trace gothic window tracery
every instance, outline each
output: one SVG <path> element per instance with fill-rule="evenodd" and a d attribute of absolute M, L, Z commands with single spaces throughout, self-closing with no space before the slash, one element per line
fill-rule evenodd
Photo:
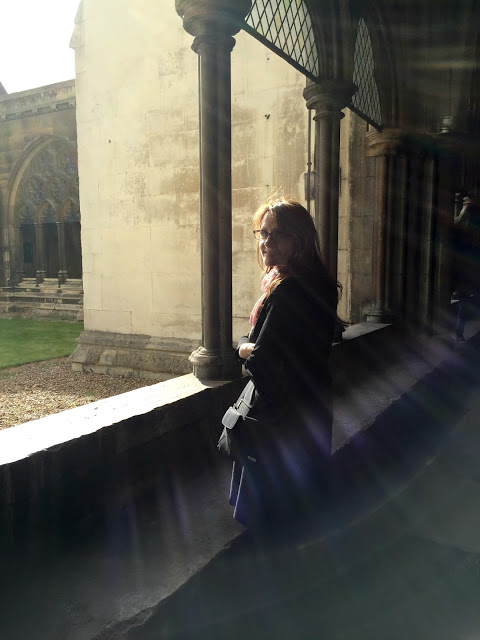
<path fill-rule="evenodd" d="M 37 176 L 33 176 L 27 184 L 26 193 L 28 200 L 33 206 L 37 206 L 43 201 L 45 196 L 45 192 L 44 183 L 41 178 Z"/>
<path fill-rule="evenodd" d="M 55 163 L 54 156 L 51 150 L 47 149 L 35 158 L 32 163 L 33 168 L 33 172 L 43 178 L 48 178 L 55 173 Z"/>
<path fill-rule="evenodd" d="M 33 148 L 26 152 L 14 197 L 13 210 L 15 224 L 20 231 L 17 250 L 20 263 L 16 269 L 20 279 L 24 277 L 36 277 L 38 282 L 42 282 L 44 278 L 53 278 L 62 276 L 62 283 L 67 277 L 82 278 L 81 259 L 79 192 L 77 157 L 77 151 L 69 141 L 53 137 L 49 139 L 38 139 L 37 154 Z M 68 250 L 66 254 L 59 249 L 66 246 Z"/>
<path fill-rule="evenodd" d="M 48 217 L 52 218 L 53 213 L 60 211 L 71 201 L 79 208 L 77 150 L 70 147 L 68 143 L 61 140 L 53 140 L 50 144 L 34 157 L 27 167 L 22 177 L 17 191 L 15 209 L 17 213 L 16 219 L 19 220 L 19 211 L 28 210 L 30 218 L 37 220 L 44 217 L 45 213 L 42 209 L 46 200 L 52 205 L 48 208 Z"/>
<path fill-rule="evenodd" d="M 51 181 L 49 185 L 49 194 L 54 201 L 59 205 L 64 204 L 68 197 L 68 180 L 66 176 L 62 175 L 56 175 Z"/>
<path fill-rule="evenodd" d="M 47 201 L 47 202 L 42 205 L 41 216 L 41 223 L 53 223 L 57 222 L 57 215 L 55 209 L 51 203 Z"/>
<path fill-rule="evenodd" d="M 25 224 L 34 224 L 34 219 L 32 209 L 27 205 L 23 205 L 25 206 L 21 207 L 16 217 L 18 220 L 20 225 Z"/>
<path fill-rule="evenodd" d="M 59 171 L 69 176 L 76 174 L 78 170 L 77 167 L 77 161 L 76 152 L 72 150 L 64 150 L 58 154 L 57 166 Z"/>
<path fill-rule="evenodd" d="M 80 222 L 80 211 L 77 203 L 72 200 L 71 199 L 64 213 L 64 218 L 65 222 Z"/>

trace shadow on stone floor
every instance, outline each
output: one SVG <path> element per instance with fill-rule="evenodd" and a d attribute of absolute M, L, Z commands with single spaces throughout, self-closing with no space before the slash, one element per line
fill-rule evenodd
<path fill-rule="evenodd" d="M 216 640 L 222 638 L 264 640 L 310 640 L 321 636 L 332 640 L 471 640 L 480 634 L 480 517 L 477 513 L 480 495 L 478 415 L 480 411 L 478 345 L 474 344 L 446 369 L 440 368 L 420 382 L 391 412 L 387 411 L 367 434 L 360 434 L 343 456 L 335 506 L 326 510 L 318 521 L 308 528 L 297 526 L 294 535 L 258 540 L 246 532 L 173 595 L 147 613 L 151 616 L 106 631 L 97 640 Z"/>

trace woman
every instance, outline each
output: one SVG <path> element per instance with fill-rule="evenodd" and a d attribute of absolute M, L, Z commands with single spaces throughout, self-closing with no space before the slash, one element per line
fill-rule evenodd
<path fill-rule="evenodd" d="M 229 503 L 235 507 L 234 518 L 249 526 L 267 524 L 299 514 L 306 515 L 312 512 L 321 504 L 331 455 L 331 413 L 329 395 L 331 380 L 328 363 L 336 318 L 338 295 L 337 284 L 327 271 L 320 257 L 318 237 L 311 216 L 303 206 L 292 200 L 278 200 L 261 206 L 254 215 L 253 223 L 259 261 L 265 272 L 262 287 L 264 293 L 253 309 L 250 321 L 253 326 L 249 335 L 240 339 L 236 354 L 254 380 L 256 391 L 254 405 L 248 416 L 258 421 L 251 433 L 254 445 L 234 462 Z"/>

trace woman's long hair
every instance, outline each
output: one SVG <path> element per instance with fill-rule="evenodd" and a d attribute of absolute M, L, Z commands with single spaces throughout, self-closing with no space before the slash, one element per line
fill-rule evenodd
<path fill-rule="evenodd" d="M 278 283 L 286 277 L 295 276 L 300 278 L 308 274 L 315 273 L 328 285 L 329 284 L 337 290 L 337 303 L 343 287 L 337 282 L 328 271 L 322 259 L 318 235 L 312 218 L 308 211 L 297 201 L 285 198 L 279 199 L 277 198 L 266 202 L 259 207 L 253 216 L 253 229 L 260 229 L 263 219 L 266 214 L 272 215 L 277 224 L 279 230 L 294 237 L 296 242 L 296 250 L 285 270 L 280 270 L 269 284 L 267 291 L 268 296 Z M 257 249 L 257 258 L 260 265 L 268 274 L 273 267 L 264 267 L 262 256 L 258 244 Z"/>

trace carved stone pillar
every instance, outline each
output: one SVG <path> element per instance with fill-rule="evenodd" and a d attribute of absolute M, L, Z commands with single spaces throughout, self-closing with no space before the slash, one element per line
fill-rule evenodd
<path fill-rule="evenodd" d="M 3 253 L 3 260 L 4 282 L 5 286 L 9 287 L 13 285 L 11 269 L 11 257 L 10 236 L 8 227 L 5 227 L 2 231 Z"/>
<path fill-rule="evenodd" d="M 316 176 L 314 196 L 315 200 L 315 220 L 319 236 L 322 257 L 332 276 L 337 279 L 338 249 L 338 209 L 339 185 L 340 121 L 343 117 L 342 109 L 346 107 L 356 90 L 356 86 L 350 82 L 339 80 L 330 80 L 320 84 L 312 83 L 308 84 L 304 90 L 304 97 L 306 101 L 307 109 L 315 109 L 315 168 Z"/>
<path fill-rule="evenodd" d="M 16 284 L 22 281 L 24 276 L 24 264 L 22 231 L 20 226 L 16 226 L 12 229 L 14 229 L 13 245 L 13 262 L 15 266 L 15 282 Z"/>
<path fill-rule="evenodd" d="M 58 240 L 59 264 L 58 281 L 59 287 L 67 281 L 68 274 L 66 266 L 65 239 L 65 222 L 57 222 Z"/>
<path fill-rule="evenodd" d="M 240 30 L 242 23 L 251 6 L 250 0 L 176 0 L 176 8 L 183 21 L 184 29 L 195 37 L 192 48 L 198 55 L 199 67 L 200 133 L 200 203 L 202 255 L 202 345 L 190 357 L 195 376 L 202 379 L 231 379 L 240 375 L 240 365 L 236 362 L 232 345 L 232 218 L 231 171 L 231 71 L 230 54 L 235 42 L 232 36 Z"/>
<path fill-rule="evenodd" d="M 366 134 L 369 146 L 368 153 L 369 157 L 375 157 L 375 189 L 377 196 L 375 207 L 373 253 L 374 302 L 367 313 L 367 322 L 390 322 L 392 318 L 392 302 L 393 290 L 402 288 L 394 283 L 394 274 L 401 279 L 394 264 L 395 257 L 401 262 L 399 254 L 402 250 L 402 206 L 403 198 L 396 198 L 402 191 L 404 184 L 398 184 L 398 180 L 405 182 L 401 179 L 404 168 L 403 163 L 398 161 L 400 154 L 403 150 L 403 131 L 395 129 L 386 129 L 381 132 L 373 131 Z M 399 235 L 397 245 L 397 256 L 394 255 L 394 237 Z"/>
<path fill-rule="evenodd" d="M 433 281 L 432 320 L 433 329 L 437 332 L 444 332 L 450 322 L 449 311 L 452 289 L 452 265 L 451 244 L 453 229 L 456 184 L 458 177 L 459 156 L 458 151 L 464 143 L 463 138 L 454 133 L 436 134 L 435 139 L 437 154 L 436 177 L 436 208 L 434 221 L 435 241 L 435 261 L 432 276 Z"/>
<path fill-rule="evenodd" d="M 37 259 L 36 270 L 36 282 L 37 286 L 45 280 L 46 273 L 45 266 L 45 254 L 44 231 L 42 223 L 35 223 L 34 226 L 35 230 L 36 244 L 36 255 Z"/>

